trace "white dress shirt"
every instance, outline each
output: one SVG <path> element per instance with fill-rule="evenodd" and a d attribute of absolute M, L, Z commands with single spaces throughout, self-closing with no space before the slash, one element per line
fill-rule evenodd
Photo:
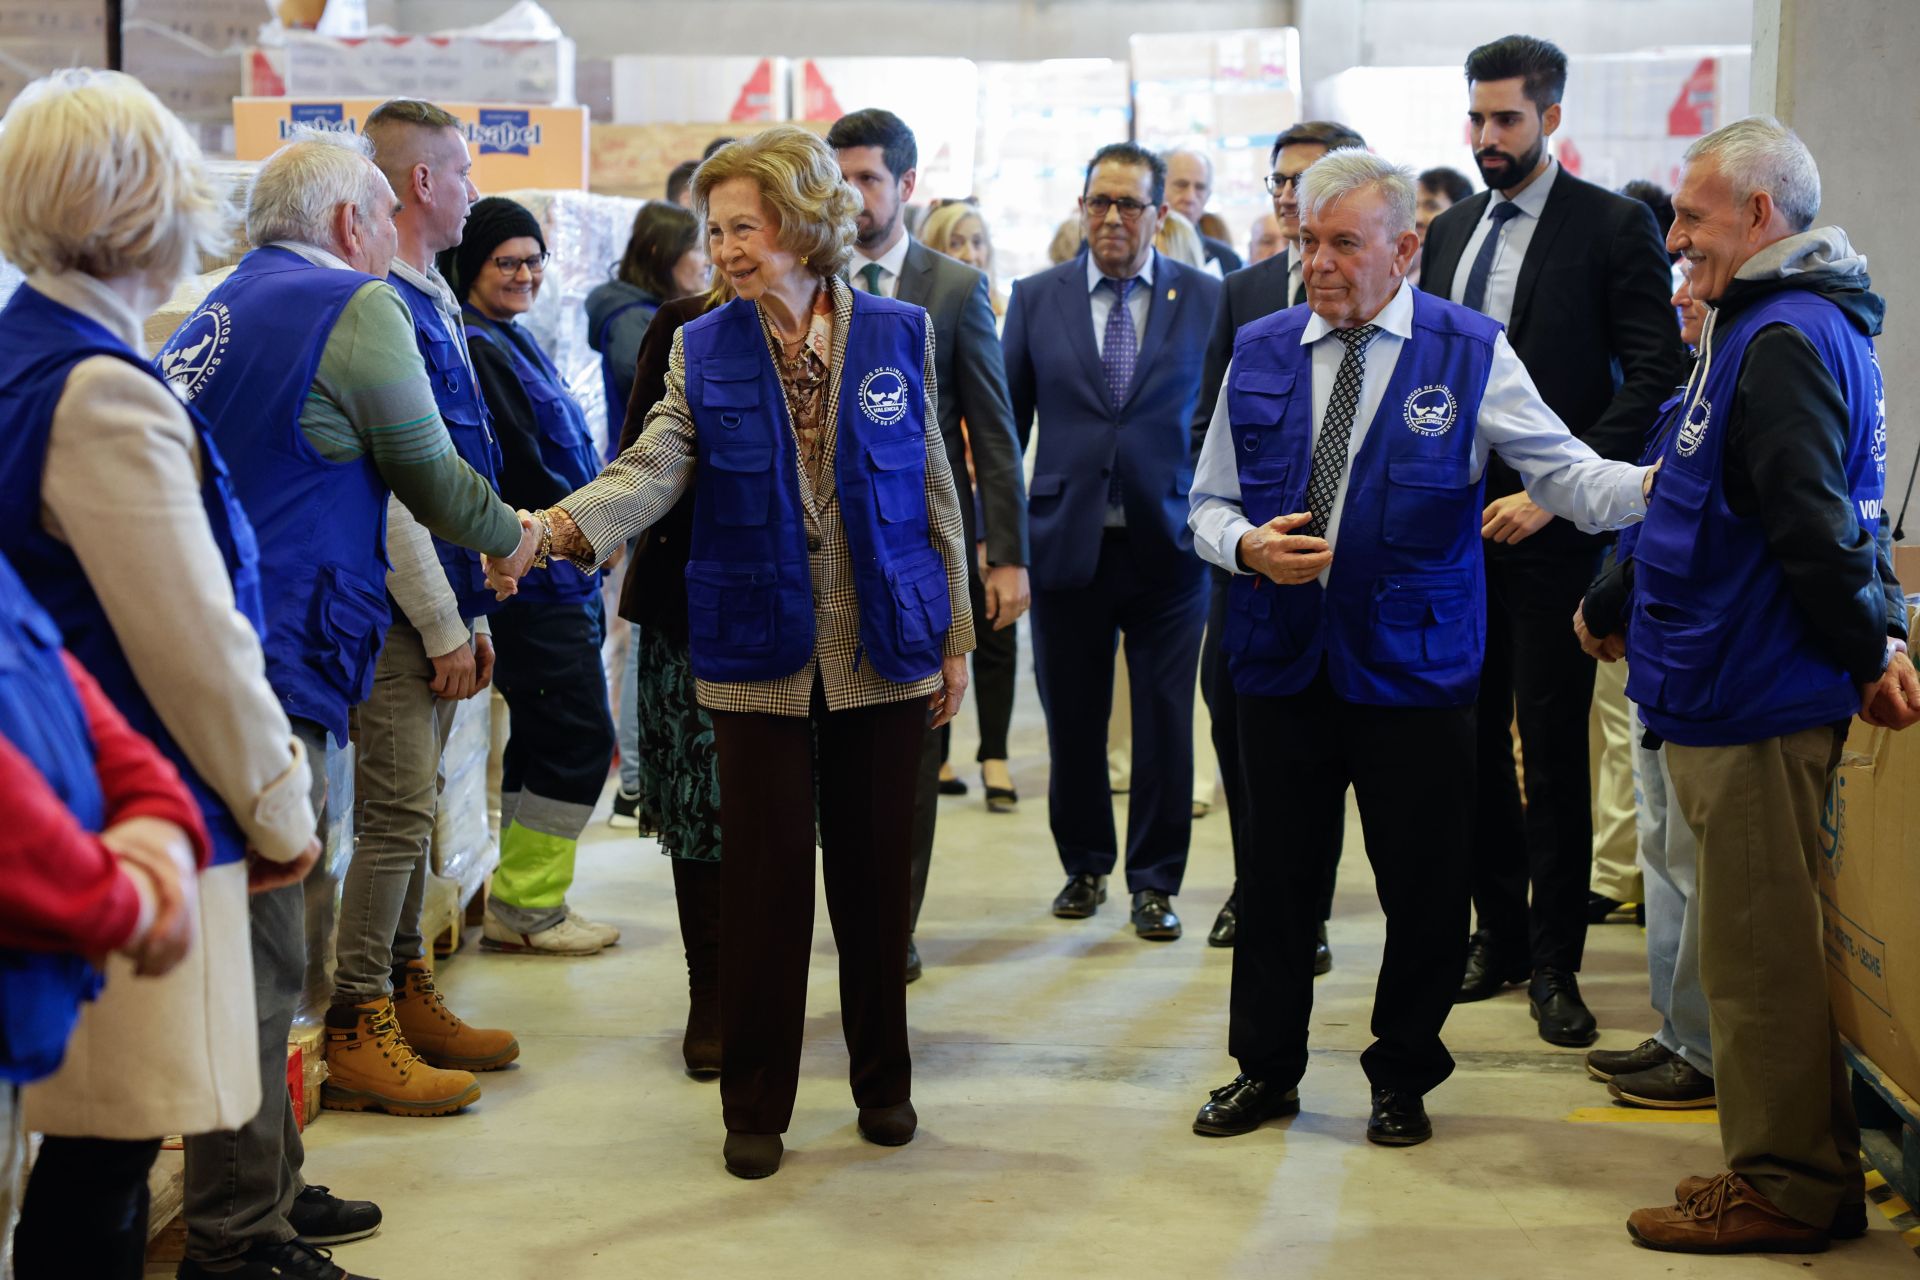
<path fill-rule="evenodd" d="M 872 258 L 865 255 L 856 243 L 853 257 L 849 266 L 849 281 L 857 291 L 869 291 L 861 271 L 870 263 L 877 263 L 881 268 L 879 289 L 870 291 L 889 298 L 897 296 L 897 288 L 912 237 L 904 231 L 889 250 L 878 258 Z"/>
<path fill-rule="evenodd" d="M 1547 169 L 1511 201 L 1521 212 L 1507 221 L 1494 257 L 1484 299 L 1484 313 L 1504 325 L 1510 324 L 1521 266 L 1559 170 L 1558 160 L 1550 160 Z M 1450 295 L 1452 301 L 1463 302 L 1471 268 L 1493 227 L 1492 210 L 1509 199 L 1496 192 L 1466 245 L 1456 267 Z"/>
<path fill-rule="evenodd" d="M 1502 333 L 1496 337 L 1490 372 L 1474 428 L 1470 477 L 1477 483 L 1492 451 L 1519 471 L 1534 502 L 1590 533 L 1623 527 L 1644 517 L 1646 508 L 1642 487 L 1646 468 L 1602 459 L 1572 434 L 1540 397 L 1527 372 Z M 1199 555 L 1215 565 L 1242 574 L 1236 553 L 1242 536 L 1254 527 L 1244 514 L 1230 423 L 1229 397 L 1224 384 L 1205 439 L 1190 496 L 1190 523 Z M 1360 396 L 1345 468 L 1333 503 L 1325 539 L 1335 549 L 1354 459 L 1374 422 L 1404 344 L 1412 337 L 1414 286 L 1405 282 L 1372 321 L 1381 331 L 1368 346 Z M 1316 314 L 1308 322 L 1299 341 L 1312 349 L 1311 432 L 1306 454 L 1310 459 L 1346 348 L 1327 321 Z M 1325 585 L 1329 570 L 1323 569 L 1318 579 Z"/>
<path fill-rule="evenodd" d="M 1089 250 L 1087 257 L 1088 288 L 1091 300 L 1093 332 L 1097 351 L 1103 358 L 1107 323 L 1112 310 L 1115 295 L 1111 290 L 1100 287 L 1106 278 Z M 1140 282 L 1129 291 L 1127 303 L 1136 336 L 1136 355 L 1144 339 L 1158 250 L 1152 250 L 1137 276 Z"/>

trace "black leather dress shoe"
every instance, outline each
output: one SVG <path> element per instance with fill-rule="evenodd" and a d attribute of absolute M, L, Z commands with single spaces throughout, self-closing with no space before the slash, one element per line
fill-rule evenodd
<path fill-rule="evenodd" d="M 728 1132 L 723 1151 L 726 1170 L 737 1177 L 750 1180 L 765 1178 L 778 1171 L 783 1153 L 783 1142 L 779 1134 L 753 1134 Z"/>
<path fill-rule="evenodd" d="M 1161 891 L 1148 890 L 1133 894 L 1131 920 L 1137 935 L 1144 940 L 1165 941 L 1176 940 L 1182 935 L 1182 923 L 1172 909 L 1169 896 Z"/>
<path fill-rule="evenodd" d="M 905 982 L 910 984 L 921 978 L 923 971 L 922 962 L 915 943 L 910 936 L 907 948 L 907 955 L 905 975 Z"/>
<path fill-rule="evenodd" d="M 1717 1106 L 1714 1081 L 1682 1058 L 1675 1056 L 1665 1062 L 1642 1071 L 1616 1075 L 1609 1086 L 1609 1092 L 1616 1100 L 1631 1106 L 1670 1110 L 1704 1109 Z"/>
<path fill-rule="evenodd" d="M 860 1108 L 858 1115 L 858 1129 L 865 1141 L 884 1146 L 902 1146 L 912 1141 L 917 1131 L 917 1114 L 911 1102 L 907 1101 L 890 1107 L 878 1108 Z"/>
<path fill-rule="evenodd" d="M 1492 935 L 1484 931 L 1477 931 L 1471 935 L 1467 962 L 1461 987 L 1455 1003 L 1474 1002 L 1492 997 L 1508 986 L 1525 982 L 1530 974 L 1527 963 L 1512 961 L 1498 954 Z"/>
<path fill-rule="evenodd" d="M 1432 1127 L 1420 1096 L 1409 1091 L 1376 1089 L 1372 1092 L 1372 1109 L 1366 1132 L 1369 1141 L 1379 1145 L 1394 1146 L 1409 1146 L 1423 1143 L 1432 1137 Z"/>
<path fill-rule="evenodd" d="M 1200 1108 L 1193 1123 L 1193 1132 L 1205 1136 L 1235 1136 L 1252 1132 L 1268 1119 L 1298 1114 L 1300 1107 L 1298 1088 L 1284 1088 L 1240 1074 L 1231 1083 L 1211 1091 L 1209 1101 Z"/>
<path fill-rule="evenodd" d="M 1322 922 L 1318 928 L 1317 939 L 1313 963 L 1313 972 L 1316 977 L 1324 975 L 1332 970 L 1333 964 L 1328 942 L 1326 922 Z"/>
<path fill-rule="evenodd" d="M 1591 1050 L 1586 1056 L 1585 1062 L 1590 1076 L 1602 1082 L 1610 1082 L 1618 1076 L 1637 1073 L 1660 1066 L 1676 1057 L 1655 1039 L 1649 1038 L 1630 1051 Z"/>
<path fill-rule="evenodd" d="M 1228 898 L 1221 908 L 1208 935 L 1208 944 L 1213 947 L 1230 948 L 1234 946 L 1237 930 L 1237 893 Z"/>
<path fill-rule="evenodd" d="M 1071 877 L 1053 901 L 1052 914 L 1058 918 L 1077 919 L 1090 918 L 1096 913 L 1098 906 L 1107 900 L 1106 877 L 1084 874 Z"/>
<path fill-rule="evenodd" d="M 1597 1023 L 1581 998 L 1575 977 L 1570 971 L 1548 968 L 1537 971 L 1529 986 L 1529 1008 L 1538 1025 L 1539 1036 L 1546 1042 L 1560 1046 L 1585 1048 L 1598 1038 Z"/>

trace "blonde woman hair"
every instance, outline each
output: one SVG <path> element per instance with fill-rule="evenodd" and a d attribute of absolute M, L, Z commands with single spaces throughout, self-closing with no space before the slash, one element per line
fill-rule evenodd
<path fill-rule="evenodd" d="M 79 271 L 103 280 L 137 275 L 168 287 L 197 269 L 200 257 L 221 254 L 229 248 L 230 209 L 206 169 L 200 149 L 178 119 L 138 80 L 119 72 L 69 68 L 30 83 L 13 101 L 0 124 L 0 255 L 27 272 Z"/>
<path fill-rule="evenodd" d="M 839 274 L 849 261 L 856 234 L 856 218 L 864 207 L 861 198 L 843 178 L 836 157 L 820 137 L 796 126 L 778 125 L 724 146 L 701 164 L 694 174 L 692 188 L 695 211 L 705 224 L 711 192 L 722 183 L 742 177 L 753 183 L 778 224 L 777 241 L 783 249 L 800 257 L 806 270 L 821 279 Z"/>
<path fill-rule="evenodd" d="M 1155 239 L 1155 247 L 1160 253 L 1187 266 L 1204 269 L 1204 247 L 1194 224 L 1183 215 L 1169 208 Z"/>
<path fill-rule="evenodd" d="M 993 251 L 990 227 L 977 206 L 960 200 L 942 205 L 930 213 L 921 228 L 920 241 L 936 251 L 951 257 L 947 246 L 956 227 L 969 218 L 978 221 L 988 245 L 990 267 Z M 991 279 L 993 273 L 990 269 L 987 273 Z"/>
<path fill-rule="evenodd" d="M 1055 265 L 1061 265 L 1079 255 L 1085 239 L 1082 219 L 1077 215 L 1062 222 L 1056 231 L 1048 247 L 1048 259 Z"/>

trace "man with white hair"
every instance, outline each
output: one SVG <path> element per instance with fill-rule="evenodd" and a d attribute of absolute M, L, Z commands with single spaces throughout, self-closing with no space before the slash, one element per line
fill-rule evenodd
<path fill-rule="evenodd" d="M 1163 156 L 1167 169 L 1167 204 L 1191 222 L 1202 243 L 1206 270 L 1218 278 L 1240 269 L 1244 265 L 1238 254 L 1227 244 L 1204 233 L 1199 228 L 1213 189 L 1214 170 L 1211 158 L 1200 150 L 1183 147 L 1168 151 Z"/>
<path fill-rule="evenodd" d="M 1905 652 L 1906 616 L 1899 587 L 1878 548 L 1886 453 L 1884 388 L 1873 345 L 1885 308 L 1842 229 L 1812 226 L 1821 202 L 1818 169 L 1803 142 L 1774 119 L 1756 116 L 1722 128 L 1688 148 L 1667 247 L 1685 258 L 1693 297 L 1709 306 L 1696 373 L 1654 437 L 1660 487 L 1631 549 L 1634 599 L 1627 626 L 1628 694 L 1666 755 L 1674 802 L 1698 841 L 1699 964 L 1708 1005 L 1725 1173 L 1682 1180 L 1672 1205 L 1635 1211 L 1626 1224 L 1635 1241 L 1678 1252 L 1816 1252 L 1867 1229 L 1859 1132 L 1829 1000 L 1817 875 L 1823 807 L 1851 715 L 1897 730 L 1920 721 L 1920 683 Z"/>
<path fill-rule="evenodd" d="M 1349 786 L 1355 790 L 1388 929 L 1372 1024 L 1377 1039 L 1361 1058 L 1373 1090 L 1368 1139 L 1397 1147 L 1432 1136 L 1422 1100 L 1454 1067 L 1440 1036 L 1464 960 L 1475 702 L 1485 639 L 1481 523 L 1484 471 L 1494 453 L 1518 469 L 1543 505 L 1588 530 L 1620 528 L 1643 515 L 1651 470 L 1597 457 L 1546 406 L 1494 320 L 1415 289 L 1404 277 L 1418 246 L 1412 175 L 1359 148 L 1333 150 L 1306 171 L 1300 193 L 1307 302 L 1241 327 L 1190 497 L 1196 551 L 1232 575 L 1222 641 L 1237 694 L 1240 746 L 1249 774 L 1228 1044 L 1241 1073 L 1199 1109 L 1195 1132 L 1226 1137 L 1299 1110 L 1298 1084 L 1306 1068 L 1320 901 Z"/>
<path fill-rule="evenodd" d="M 205 417 L 259 542 L 268 678 L 319 769 L 327 737 L 346 742 L 349 709 L 368 695 L 389 613 L 385 588 L 387 495 L 394 492 L 428 530 L 498 557 L 530 541 L 510 508 L 454 452 L 434 401 L 406 308 L 383 278 L 395 251 L 394 195 L 359 138 L 316 133 L 287 144 L 263 165 L 249 197 L 246 235 L 255 247 L 170 338 L 158 362 L 181 396 Z M 241 1129 L 187 1139 L 187 1256 L 181 1278 L 294 1276 L 336 1280 L 347 1274 L 293 1239 L 314 1243 L 337 1243 L 371 1233 L 380 1218 L 373 1206 L 332 1199 L 300 1179 L 304 1150 L 279 1066 L 263 1081 L 266 1103 Z M 390 1004 L 367 1014 L 350 1030 L 366 1059 L 423 1113 L 456 1109 L 479 1095 L 470 1073 L 434 1070 L 417 1060 L 398 1032 Z M 279 1065 L 305 974 L 303 913 L 295 909 L 284 936 L 254 939 L 263 1054 Z"/>

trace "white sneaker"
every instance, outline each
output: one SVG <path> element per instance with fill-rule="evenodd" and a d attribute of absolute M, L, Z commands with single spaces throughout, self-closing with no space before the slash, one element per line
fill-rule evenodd
<path fill-rule="evenodd" d="M 550 928 L 531 934 L 519 932 L 501 923 L 489 909 L 484 916 L 481 946 L 485 949 L 509 953 L 583 956 L 598 953 L 606 944 L 602 935 L 584 927 L 575 917 L 569 915 Z"/>
<path fill-rule="evenodd" d="M 596 936 L 600 939 L 603 946 L 611 946 L 620 942 L 621 932 L 617 927 L 588 919 L 568 908 L 567 922 Z"/>
<path fill-rule="evenodd" d="M 609 827 L 616 829 L 637 829 L 638 825 L 637 807 L 639 798 L 637 793 L 629 794 L 622 788 L 616 786 L 616 792 L 607 821 Z"/>

